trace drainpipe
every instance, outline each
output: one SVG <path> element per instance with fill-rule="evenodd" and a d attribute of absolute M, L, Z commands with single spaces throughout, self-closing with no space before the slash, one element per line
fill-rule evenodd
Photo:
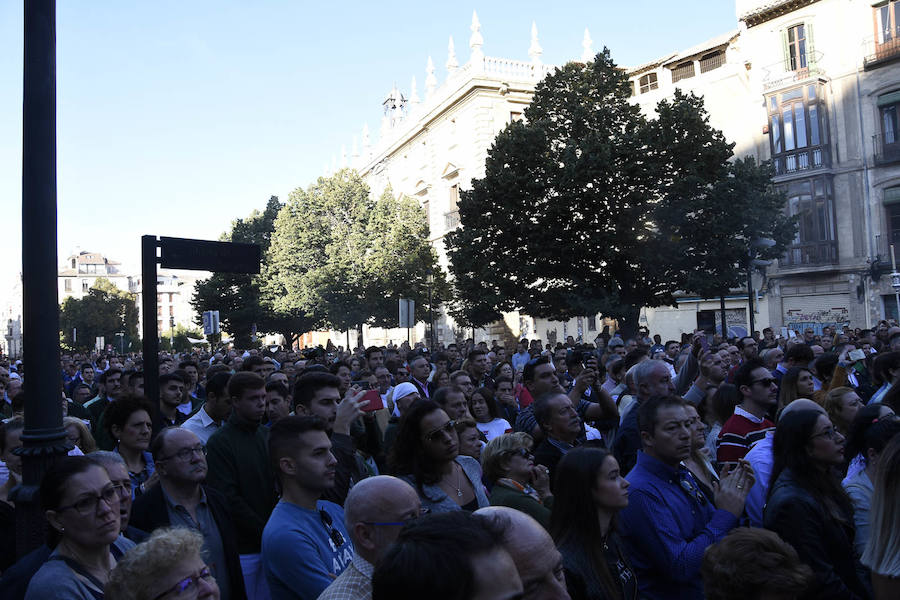
<path fill-rule="evenodd" d="M 875 253 L 873 248 L 874 244 L 870 190 L 868 155 L 866 145 L 866 138 L 864 134 L 864 125 L 862 109 L 862 97 L 860 79 L 860 68 L 857 64 L 856 75 L 857 107 L 858 111 L 859 129 L 863 170 L 863 179 L 862 183 L 865 206 L 865 214 L 866 232 L 869 258 L 873 258 Z M 865 310 L 866 328 L 871 328 L 872 324 L 871 314 L 868 304 L 870 291 L 868 279 L 863 274 L 864 300 Z"/>

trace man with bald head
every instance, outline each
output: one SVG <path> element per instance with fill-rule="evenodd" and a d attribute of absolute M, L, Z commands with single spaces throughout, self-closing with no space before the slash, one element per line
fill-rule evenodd
<path fill-rule="evenodd" d="M 492 506 L 477 510 L 475 514 L 485 517 L 485 522 L 492 535 L 499 540 L 512 559 L 522 581 L 523 589 L 522 600 L 569 600 L 563 569 L 562 558 L 549 534 L 538 522 L 525 513 L 508 507 Z"/>
<path fill-rule="evenodd" d="M 777 428 L 777 424 L 775 429 L 767 432 L 765 437 L 754 445 L 744 457 L 754 469 L 756 480 L 746 499 L 745 508 L 752 527 L 763 527 L 763 515 L 773 462 L 773 449 L 774 435 Z M 793 401 L 784 408 L 778 416 L 779 419 L 791 412 L 802 410 L 810 410 L 826 414 L 825 409 L 812 400 L 800 398 Z"/>
<path fill-rule="evenodd" d="M 350 564 L 320 596 L 318 600 L 370 600 L 372 596 L 372 582 L 373 566 L 396 539 L 405 524 L 419 517 L 421 510 L 420 500 L 414 488 L 404 481 L 391 476 L 375 476 L 361 481 L 351 488 L 344 506 L 346 527 L 354 547 L 354 555 Z"/>

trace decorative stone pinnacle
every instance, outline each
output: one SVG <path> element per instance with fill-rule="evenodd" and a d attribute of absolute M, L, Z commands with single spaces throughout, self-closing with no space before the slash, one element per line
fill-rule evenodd
<path fill-rule="evenodd" d="M 583 63 L 588 63 L 593 61 L 595 57 L 595 54 L 592 48 L 593 41 L 590 36 L 588 28 L 585 28 L 584 36 L 582 41 L 583 51 L 581 59 Z"/>
<path fill-rule="evenodd" d="M 539 66 L 541 63 L 541 56 L 543 52 L 538 40 L 538 33 L 536 24 L 533 20 L 531 31 L 531 42 L 528 53 L 532 60 L 532 62 L 535 66 Z"/>
<path fill-rule="evenodd" d="M 477 16 L 477 12 L 473 10 L 472 22 L 470 28 L 472 32 L 469 43 L 471 53 L 470 54 L 470 60 L 473 62 L 479 62 L 483 60 L 484 56 L 482 49 L 484 41 L 481 31 L 481 26 Z"/>
<path fill-rule="evenodd" d="M 447 71 L 452 73 L 452 72 L 457 69 L 459 65 L 455 53 L 454 41 L 452 36 L 450 36 L 448 46 L 448 56 L 446 64 Z"/>

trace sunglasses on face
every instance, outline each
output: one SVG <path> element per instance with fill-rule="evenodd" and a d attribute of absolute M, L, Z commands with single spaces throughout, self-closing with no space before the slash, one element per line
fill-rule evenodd
<path fill-rule="evenodd" d="M 434 442 L 442 434 L 451 435 L 455 428 L 456 423 L 452 419 L 442 426 L 427 433 L 422 437 L 428 442 Z"/>
<path fill-rule="evenodd" d="M 774 384 L 777 380 L 773 378 L 764 378 L 762 379 L 756 380 L 751 383 L 751 385 L 760 384 L 764 385 L 765 387 L 769 387 Z"/>
<path fill-rule="evenodd" d="M 509 451 L 510 455 L 514 456 L 518 456 L 524 459 L 529 460 L 533 460 L 534 456 L 529 450 L 523 447 L 518 449 Z"/>

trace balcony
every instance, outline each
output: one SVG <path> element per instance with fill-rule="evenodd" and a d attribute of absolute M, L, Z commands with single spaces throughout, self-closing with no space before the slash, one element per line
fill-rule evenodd
<path fill-rule="evenodd" d="M 445 214 L 445 229 L 448 231 L 454 230 L 460 223 L 459 212 L 458 210 L 446 213 Z"/>
<path fill-rule="evenodd" d="M 776 175 L 787 175 L 822 168 L 826 168 L 831 166 L 830 159 L 830 153 L 827 146 L 817 146 L 804 148 L 788 152 L 775 157 L 773 160 Z"/>
<path fill-rule="evenodd" d="M 891 143 L 884 143 L 884 136 L 881 134 L 871 136 L 873 140 L 875 164 L 880 166 L 900 162 L 900 140 L 895 140 Z"/>
<path fill-rule="evenodd" d="M 900 58 L 900 27 L 886 29 L 877 36 L 867 38 L 864 42 L 864 59 L 863 63 L 865 69 L 875 68 L 884 64 Z"/>
<path fill-rule="evenodd" d="M 766 91 L 788 87 L 812 79 L 824 77 L 824 70 L 819 65 L 823 57 L 822 52 L 808 52 L 800 58 L 805 58 L 806 66 L 793 70 L 787 67 L 785 60 L 763 67 L 763 86 Z"/>
<path fill-rule="evenodd" d="M 780 261 L 780 267 L 796 267 L 835 264 L 838 262 L 837 241 L 819 241 L 817 242 L 798 243 L 791 246 Z"/>

